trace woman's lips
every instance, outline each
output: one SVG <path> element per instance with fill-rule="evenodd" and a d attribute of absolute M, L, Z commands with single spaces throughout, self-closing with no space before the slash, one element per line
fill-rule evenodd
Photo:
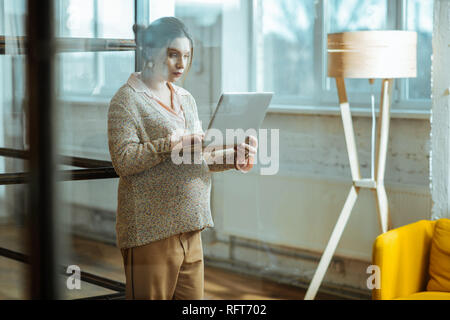
<path fill-rule="evenodd" d="M 174 72 L 173 74 L 178 77 L 182 75 L 182 72 Z"/>

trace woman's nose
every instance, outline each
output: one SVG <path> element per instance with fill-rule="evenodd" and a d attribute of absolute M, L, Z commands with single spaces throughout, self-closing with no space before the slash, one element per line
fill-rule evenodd
<path fill-rule="evenodd" d="M 179 59 L 177 62 L 177 68 L 182 69 L 184 69 L 184 63 L 183 59 Z"/>

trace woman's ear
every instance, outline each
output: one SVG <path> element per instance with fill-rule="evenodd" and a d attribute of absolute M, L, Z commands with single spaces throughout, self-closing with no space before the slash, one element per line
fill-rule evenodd
<path fill-rule="evenodd" d="M 146 47 L 143 47 L 141 53 L 142 51 L 142 57 L 144 61 L 148 61 L 149 60 L 151 56 L 151 52 L 150 48 Z"/>
<path fill-rule="evenodd" d="M 145 61 L 152 61 L 156 64 L 162 63 L 165 59 L 167 56 L 167 48 L 152 48 L 148 46 L 147 46 L 143 48 L 142 55 Z"/>

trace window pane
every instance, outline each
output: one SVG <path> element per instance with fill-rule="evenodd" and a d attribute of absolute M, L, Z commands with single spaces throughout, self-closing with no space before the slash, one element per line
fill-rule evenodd
<path fill-rule="evenodd" d="M 59 27 L 59 35 L 62 37 L 94 37 L 94 0 L 84 0 L 81 6 L 79 0 L 61 0 L 59 4 L 57 4 L 56 8 L 60 7 L 56 15 L 58 20 L 57 31 Z"/>
<path fill-rule="evenodd" d="M 333 33 L 351 31 L 374 30 L 381 30 L 386 28 L 387 23 L 387 0 L 383 1 L 377 0 L 328 0 L 328 19 L 329 33 Z"/>
<path fill-rule="evenodd" d="M 98 71 L 99 76 L 93 94 L 99 94 L 106 97 L 112 97 L 119 88 L 125 83 L 132 72 L 134 72 L 134 68 L 135 60 L 134 62 L 135 53 L 130 51 L 123 52 L 99 52 Z"/>
<path fill-rule="evenodd" d="M 383 1 L 377 0 L 329 0 L 327 10 L 328 14 L 327 19 L 328 33 L 349 32 L 353 31 L 374 30 L 383 30 L 387 28 L 387 16 L 388 12 L 387 5 L 387 0 Z M 371 88 L 369 82 L 365 79 L 346 79 L 346 88 L 348 92 L 369 92 L 372 90 L 379 93 L 379 82 L 376 83 L 375 88 Z M 327 86 L 331 91 L 336 92 L 335 80 L 327 78 Z"/>
<path fill-rule="evenodd" d="M 77 53 L 63 53 L 59 54 L 60 68 L 61 89 L 63 95 L 90 94 L 95 86 L 96 79 L 95 78 L 95 53 L 83 52 Z"/>
<path fill-rule="evenodd" d="M 134 39 L 134 35 L 132 29 L 134 22 L 134 1 L 114 0 L 98 0 L 98 18 L 97 23 L 98 33 L 98 37 L 103 38 L 113 38 Z"/>
<path fill-rule="evenodd" d="M 277 96 L 297 96 L 312 97 L 314 93 L 315 76 L 314 69 L 316 63 L 320 63 L 321 58 L 315 59 L 315 56 L 321 56 L 315 51 L 314 40 L 314 31 L 316 20 L 315 2 L 307 0 L 303 1 L 284 0 L 280 1 L 272 0 L 263 0 L 262 7 L 263 58 L 264 63 L 262 73 L 264 77 L 264 91 L 274 91 Z"/>
<path fill-rule="evenodd" d="M 88 52 L 76 53 L 65 53 L 59 54 L 60 68 L 60 79 L 61 83 L 60 92 L 61 96 L 71 96 L 75 95 L 92 96 L 111 97 L 127 80 L 129 76 L 134 70 L 134 52 L 125 51 L 123 52 L 104 52 L 92 53 Z"/>
<path fill-rule="evenodd" d="M 60 94 L 64 96 L 82 95 L 87 96 L 111 96 L 125 82 L 130 73 L 134 71 L 134 52 L 109 52 L 63 53 L 59 55 L 61 64 L 61 75 Z M 132 28 L 134 21 L 134 1 L 114 0 L 91 0 L 83 1 L 81 6 L 79 0 L 63 0 L 59 7 L 59 24 L 60 35 L 64 37 L 79 37 L 125 39 L 134 39 Z"/>
<path fill-rule="evenodd" d="M 431 66 L 432 44 L 433 16 L 433 0 L 409 0 L 407 3 L 407 29 L 416 31 L 418 36 L 417 65 L 417 78 L 409 79 L 408 82 L 408 99 L 430 99 L 431 95 Z"/>
<path fill-rule="evenodd" d="M 116 0 L 83 0 L 81 3 L 80 0 L 62 0 L 58 6 L 60 11 L 56 14 L 59 20 L 60 35 L 64 37 L 85 37 L 108 38 L 116 38 L 133 39 L 134 35 L 132 29 L 134 22 L 134 1 Z"/>
<path fill-rule="evenodd" d="M 2 30 L 2 35 L 9 36 L 25 36 L 25 24 L 26 4 L 26 0 L 4 0 L 3 7 L 3 12 L 4 16 L 0 22 L 0 27 Z"/>
<path fill-rule="evenodd" d="M 223 6 L 227 6 L 227 2 L 216 1 L 176 0 L 174 3 L 174 10 L 175 16 L 183 21 L 187 27 L 194 42 L 194 51 L 191 69 L 184 80 L 177 83 L 185 88 L 192 93 L 196 100 L 198 108 L 199 116 L 206 129 L 212 108 L 217 102 L 222 90 L 221 74 L 224 63 L 223 50 L 224 33 L 227 32 L 223 16 Z M 159 13 L 162 15 L 166 14 L 169 8 L 161 7 Z M 238 40 L 239 34 L 233 39 L 235 46 Z"/>

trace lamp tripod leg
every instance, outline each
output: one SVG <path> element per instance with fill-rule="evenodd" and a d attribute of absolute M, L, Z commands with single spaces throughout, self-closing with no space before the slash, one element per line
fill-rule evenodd
<path fill-rule="evenodd" d="M 315 298 L 316 294 L 325 274 L 327 270 L 332 257 L 335 251 L 339 241 L 341 237 L 355 203 L 358 196 L 359 188 L 352 186 L 340 215 L 329 240 L 326 248 L 322 256 L 311 283 L 307 291 L 304 300 L 311 300 Z"/>
<path fill-rule="evenodd" d="M 379 218 L 380 228 L 383 234 L 384 233 L 391 229 L 391 224 L 389 210 L 388 201 L 386 191 L 384 185 L 379 185 L 374 192 L 377 205 L 377 209 Z"/>
<path fill-rule="evenodd" d="M 390 108 L 392 97 L 393 79 L 383 79 L 380 106 L 380 119 L 378 128 L 377 151 L 377 155 L 376 170 L 375 168 L 377 186 L 375 194 L 381 231 L 384 233 L 389 230 L 391 226 L 390 223 L 389 208 L 386 190 L 384 184 L 384 179 L 386 167 L 386 160 L 388 151 L 390 116 Z"/>

